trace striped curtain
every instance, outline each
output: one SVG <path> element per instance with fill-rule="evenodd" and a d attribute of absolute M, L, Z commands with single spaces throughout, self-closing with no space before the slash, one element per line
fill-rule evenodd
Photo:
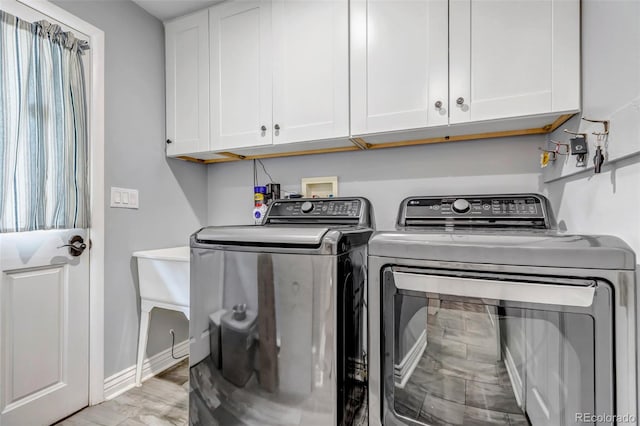
<path fill-rule="evenodd" d="M 75 38 L 71 33 L 63 32 L 59 26 L 45 22 L 29 23 L 0 10 L 0 232 L 10 232 L 89 227 L 89 192 L 87 106 L 82 55 L 89 43 Z"/>

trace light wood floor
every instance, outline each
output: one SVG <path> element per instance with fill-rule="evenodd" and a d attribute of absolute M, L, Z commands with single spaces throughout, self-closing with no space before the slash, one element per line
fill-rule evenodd
<path fill-rule="evenodd" d="M 502 342 L 498 326 L 493 324 L 486 307 L 481 303 L 464 303 L 460 301 L 442 301 L 440 308 L 428 307 L 427 326 L 427 347 L 406 385 L 395 389 L 395 409 L 398 414 L 428 425 L 499 426 L 529 426 L 530 423 L 518 405 L 505 364 L 501 355 Z"/>
<path fill-rule="evenodd" d="M 61 426 L 86 426 L 90 425 L 109 426 L 129 425 L 134 426 L 146 425 L 159 426 L 186 426 L 188 422 L 188 358 L 163 373 L 144 382 L 142 387 L 134 388 L 115 398 L 95 406 L 86 408 L 57 424 Z"/>

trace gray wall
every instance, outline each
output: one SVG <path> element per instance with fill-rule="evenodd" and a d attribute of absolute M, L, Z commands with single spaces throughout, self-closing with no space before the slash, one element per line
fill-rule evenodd
<path fill-rule="evenodd" d="M 136 266 L 131 257 L 133 251 L 189 244 L 188 236 L 205 222 L 207 206 L 206 170 L 204 166 L 167 159 L 164 154 L 165 126 L 164 35 L 163 24 L 130 1 L 75 1 L 55 0 L 56 4 L 103 30 L 106 38 L 105 103 L 106 128 L 105 149 L 105 204 L 109 206 L 109 187 L 114 186 L 140 189 L 140 210 L 106 209 L 105 310 L 105 378 L 135 364 L 137 347 L 139 316 L 139 295 Z M 152 314 L 148 353 L 152 355 L 170 346 L 171 340 L 168 329 L 175 328 L 178 343 L 188 337 L 188 323 L 181 314 L 168 311 L 155 310 Z"/>
<path fill-rule="evenodd" d="M 542 191 L 538 148 L 544 141 L 544 136 L 528 136 L 524 137 L 449 143 L 371 151 L 328 154 L 263 160 L 265 166 L 276 182 L 281 183 L 284 190 L 299 191 L 301 177 L 338 176 L 339 196 L 360 196 L 368 197 L 374 206 L 378 229 L 393 229 L 400 201 L 407 196 L 425 194 L 461 194 Z M 208 223 L 214 225 L 243 224 L 252 223 L 253 184 L 252 163 L 248 161 L 208 165 L 209 198 Z M 267 183 L 268 179 L 259 167 L 260 183 Z"/>
<path fill-rule="evenodd" d="M 616 124 L 623 120 L 639 120 L 640 114 L 640 17 L 640 2 L 628 0 L 613 1 L 593 0 L 582 0 L 582 48 L 583 76 L 582 80 L 583 112 L 586 117 L 598 119 L 611 119 L 611 128 L 629 123 Z M 569 232 L 591 234 L 609 234 L 618 236 L 627 242 L 638 256 L 640 252 L 640 155 L 605 165 L 601 174 L 595 175 L 590 171 L 558 180 L 545 187 L 560 221 L 564 224 Z M 633 144 L 640 152 L 640 133 L 630 132 L 615 142 Z M 636 110 L 630 115 L 616 114 L 628 108 L 630 104 Z M 640 265 L 636 265 L 636 283 L 640 282 Z M 578 129 L 578 119 L 567 125 Z M 562 134 L 555 134 L 556 139 L 564 138 Z M 637 368 L 640 374 L 640 357 Z"/>
<path fill-rule="evenodd" d="M 624 108 L 635 105 L 635 113 L 611 120 L 612 130 L 622 120 L 640 121 L 640 2 L 627 0 L 621 1 L 583 0 L 582 51 L 583 73 L 582 85 L 583 99 L 583 112 L 586 117 L 598 119 L 608 119 Z M 608 234 L 619 236 L 632 246 L 636 254 L 640 254 L 640 154 L 628 159 L 604 165 L 602 174 L 595 175 L 590 171 L 551 183 L 546 188 L 559 220 L 563 221 L 569 231 L 577 233 Z M 640 152 L 640 134 L 631 133 L 609 143 L 624 143 L 635 146 Z M 579 120 L 574 120 L 566 125 L 570 128 L 579 128 Z M 563 134 L 558 133 L 553 136 L 557 139 L 566 138 Z"/>

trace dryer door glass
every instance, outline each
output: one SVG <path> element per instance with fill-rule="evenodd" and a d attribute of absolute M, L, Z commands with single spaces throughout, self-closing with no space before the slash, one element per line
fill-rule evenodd
<path fill-rule="evenodd" d="M 610 291 L 608 285 L 588 282 L 565 283 L 566 293 L 554 279 L 528 283 L 512 277 L 470 277 L 433 271 L 400 272 L 389 269 L 385 274 L 383 292 L 384 308 L 384 417 L 391 425 L 393 420 L 428 425 L 555 425 L 595 424 L 588 414 L 613 414 L 612 384 L 612 324 L 609 310 Z"/>
<path fill-rule="evenodd" d="M 191 286 L 190 351 L 191 424 L 203 426 L 217 424 L 305 425 L 315 421 L 327 424 L 334 422 L 337 416 L 335 400 L 335 295 L 327 284 L 334 281 L 337 257 L 217 250 L 193 249 Z"/>
<path fill-rule="evenodd" d="M 294 426 L 352 424 L 365 412 L 367 357 L 365 342 L 366 330 L 365 284 L 366 246 L 362 245 L 338 256 L 273 253 L 193 248 L 191 257 L 190 328 L 190 426 L 228 425 Z"/>

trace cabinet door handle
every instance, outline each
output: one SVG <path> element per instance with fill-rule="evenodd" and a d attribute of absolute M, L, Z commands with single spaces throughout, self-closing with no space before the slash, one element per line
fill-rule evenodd
<path fill-rule="evenodd" d="M 262 132 L 266 132 L 267 128 L 265 125 L 262 125 L 260 129 Z"/>
<path fill-rule="evenodd" d="M 439 101 L 436 101 L 434 106 L 435 106 L 436 109 L 441 109 L 443 104 L 442 101 L 438 100 Z"/>
<path fill-rule="evenodd" d="M 275 124 L 274 129 L 276 130 L 280 130 L 280 128 L 279 124 Z"/>
<path fill-rule="evenodd" d="M 172 142 L 172 140 L 171 139 L 167 139 L 166 142 L 167 144 L 171 144 Z"/>
<path fill-rule="evenodd" d="M 457 97 L 456 104 L 460 106 L 464 104 L 464 99 L 463 97 L 459 97 L 458 99 Z"/>

